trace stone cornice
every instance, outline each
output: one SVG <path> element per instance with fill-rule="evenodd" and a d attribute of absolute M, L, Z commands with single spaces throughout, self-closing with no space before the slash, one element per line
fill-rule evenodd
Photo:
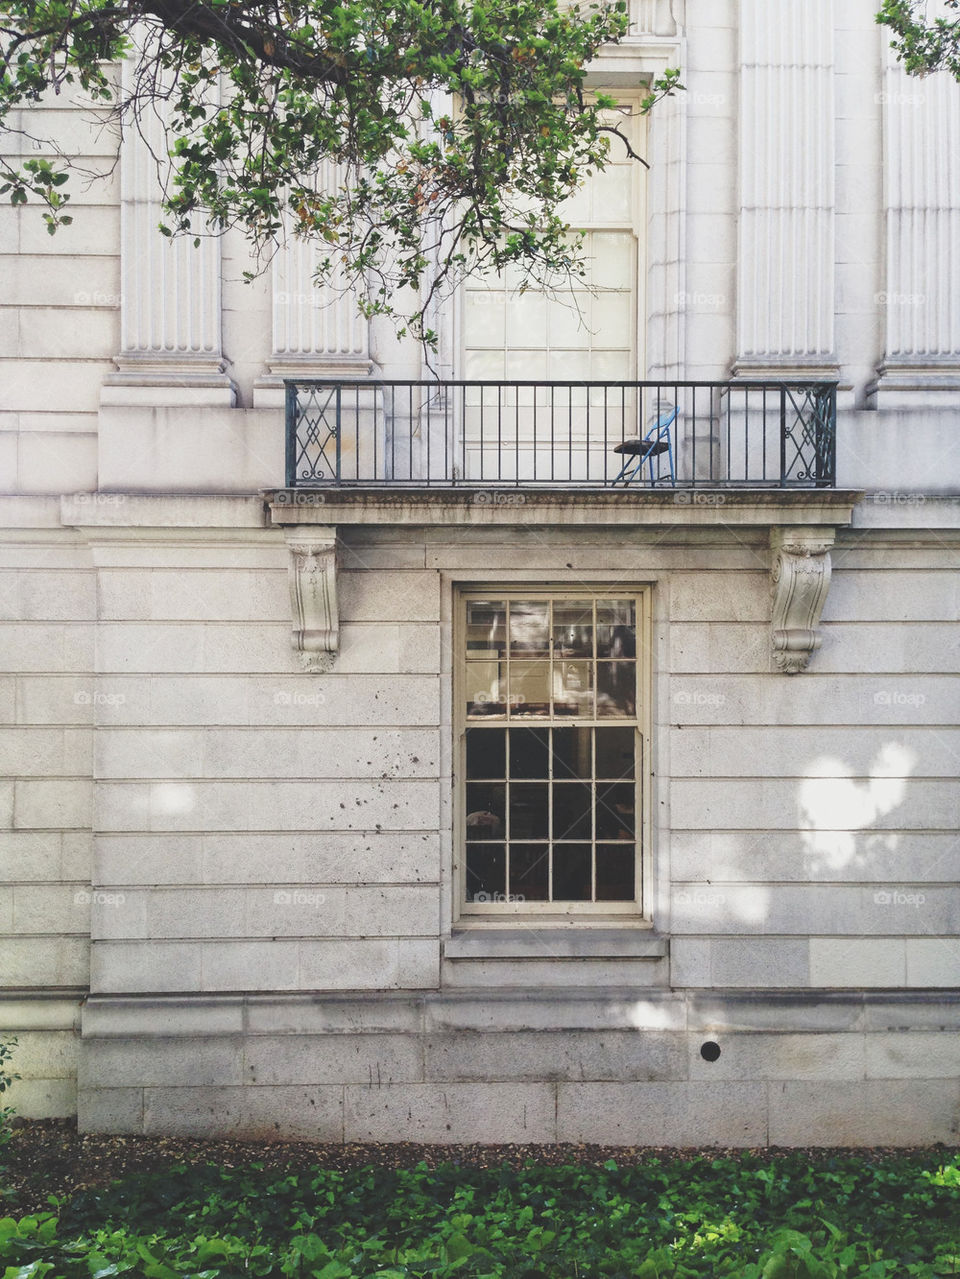
<path fill-rule="evenodd" d="M 549 490 L 490 486 L 486 488 L 431 489 L 372 489 L 348 488 L 267 490 L 264 495 L 272 525 L 484 526 L 704 527 L 797 525 L 839 527 L 852 524 L 854 507 L 864 495 L 860 491 L 819 489 L 791 490 L 670 489 L 661 491 L 614 489 Z"/>

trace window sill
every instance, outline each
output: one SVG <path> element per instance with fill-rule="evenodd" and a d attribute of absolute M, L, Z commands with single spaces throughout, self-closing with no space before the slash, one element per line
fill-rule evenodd
<path fill-rule="evenodd" d="M 523 928 L 462 928 L 455 930 L 444 946 L 444 958 L 451 960 L 524 960 L 645 959 L 656 960 L 668 955 L 668 939 L 641 928 L 553 928 L 532 922 Z"/>

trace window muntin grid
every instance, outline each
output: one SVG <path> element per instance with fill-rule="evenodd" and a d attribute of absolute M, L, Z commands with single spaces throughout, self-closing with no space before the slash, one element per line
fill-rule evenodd
<path fill-rule="evenodd" d="M 638 643 L 642 603 L 638 595 L 614 592 L 540 595 L 533 593 L 513 596 L 497 593 L 465 597 L 465 680 L 460 711 L 466 717 L 461 830 L 464 848 L 462 906 L 466 911 L 529 908 L 536 910 L 637 911 L 640 898 L 643 748 L 638 707 Z"/>
<path fill-rule="evenodd" d="M 511 721 L 520 718 L 637 719 L 637 668 L 636 661 L 637 599 L 629 597 L 578 599 L 467 599 L 466 652 L 466 721 L 501 717 Z"/>

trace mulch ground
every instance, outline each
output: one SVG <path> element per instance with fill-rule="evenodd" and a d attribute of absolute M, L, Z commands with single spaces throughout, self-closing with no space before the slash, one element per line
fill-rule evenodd
<path fill-rule="evenodd" d="M 280 1142 L 263 1143 L 129 1136 L 80 1135 L 74 1121 L 49 1120 L 18 1123 L 12 1141 L 0 1151 L 0 1216 L 49 1209 L 48 1194 L 66 1198 L 78 1190 L 102 1187 L 121 1177 L 162 1172 L 179 1163 L 210 1163 L 237 1169 L 255 1162 L 272 1171 L 283 1172 L 312 1168 L 345 1169 L 371 1165 L 383 1168 L 410 1168 L 423 1161 L 431 1168 L 445 1162 L 471 1168 L 520 1167 L 530 1161 L 549 1166 L 574 1165 L 599 1166 L 612 1157 L 621 1167 L 641 1163 L 650 1159 L 758 1155 L 774 1158 L 803 1152 L 812 1162 L 841 1155 L 876 1161 L 892 1156 L 931 1155 L 932 1151 L 883 1148 L 848 1150 L 704 1150 L 640 1147 L 614 1147 L 590 1144 L 522 1145 L 333 1144 Z M 957 1152 L 941 1147 L 937 1152 L 945 1159 Z"/>

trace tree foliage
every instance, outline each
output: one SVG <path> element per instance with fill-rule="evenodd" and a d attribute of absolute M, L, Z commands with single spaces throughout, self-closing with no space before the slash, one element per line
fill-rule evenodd
<path fill-rule="evenodd" d="M 320 277 L 364 286 L 367 311 L 408 317 L 421 335 L 431 298 L 468 271 L 520 263 L 528 278 L 541 281 L 580 269 L 577 245 L 565 225 L 561 205 L 588 172 L 603 168 L 613 144 L 630 147 L 611 99 L 585 90 L 586 65 L 603 45 L 620 41 L 629 28 L 625 0 L 570 7 L 560 0 L 257 0 L 53 0 L 41 3 L 0 3 L 0 128 L 13 129 L 15 111 L 69 85 L 133 126 L 146 110 L 163 111 L 171 161 L 165 193 L 166 233 L 218 233 L 236 225 L 261 253 L 288 233 L 315 238 L 323 247 Z M 67 221 L 64 158 L 33 158 L 0 166 L 0 181 L 14 203 L 40 198 L 51 234 Z M 677 70 L 655 81 L 641 111 L 678 86 Z M 112 63 L 131 58 L 122 89 Z"/>
<path fill-rule="evenodd" d="M 18 1046 L 18 1041 L 15 1037 L 6 1041 L 0 1040 L 0 1094 L 4 1093 L 13 1083 L 21 1078 L 19 1074 L 12 1072 L 9 1068 L 8 1064 L 14 1049 Z M 0 1148 L 10 1141 L 12 1134 L 10 1123 L 15 1114 L 14 1108 L 9 1106 L 0 1106 Z"/>
<path fill-rule="evenodd" d="M 876 21 L 890 28 L 893 34 L 892 45 L 909 74 L 923 75 L 945 68 L 960 81 L 960 16 L 952 18 L 945 12 L 931 18 L 926 0 L 885 0 Z M 960 0 L 937 0 L 944 10 L 960 11 Z"/>

